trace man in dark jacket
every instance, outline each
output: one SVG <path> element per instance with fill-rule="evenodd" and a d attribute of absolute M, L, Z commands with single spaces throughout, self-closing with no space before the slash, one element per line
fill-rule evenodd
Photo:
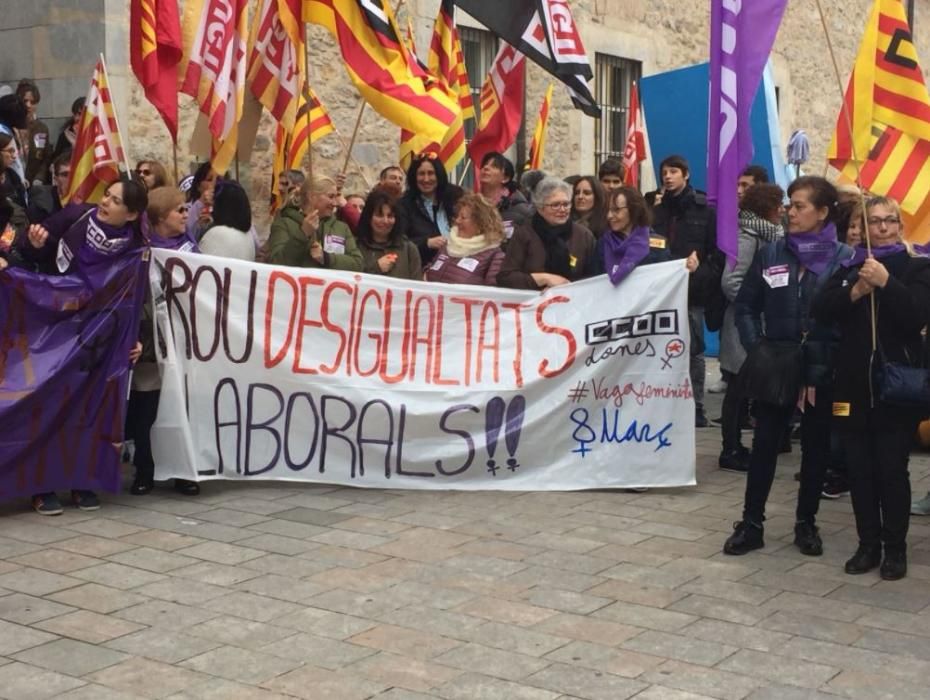
<path fill-rule="evenodd" d="M 716 244 L 716 211 L 708 205 L 705 193 L 693 189 L 688 182 L 690 173 L 688 163 L 682 156 L 672 155 L 663 160 L 660 167 L 663 188 L 646 196 L 648 201 L 653 201 L 654 230 L 667 238 L 672 259 L 686 259 L 693 251 L 697 254 L 700 264 L 689 280 L 689 315 L 692 339 L 692 350 L 690 372 L 696 406 L 695 427 L 707 427 L 708 423 L 703 407 L 705 367 L 703 347 L 704 308 L 714 294 L 719 294 L 723 261 Z"/>

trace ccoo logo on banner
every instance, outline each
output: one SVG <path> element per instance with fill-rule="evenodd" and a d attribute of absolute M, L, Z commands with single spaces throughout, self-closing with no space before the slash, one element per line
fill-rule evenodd
<path fill-rule="evenodd" d="M 473 286 L 441 285 L 322 270 L 285 268 L 155 249 L 151 275 L 163 384 L 157 421 L 152 436 L 158 478 L 216 479 L 274 479 L 375 487 L 427 489 L 569 490 L 612 487 L 689 485 L 695 483 L 694 405 L 688 370 L 687 273 L 682 260 L 639 268 L 615 289 L 604 276 L 538 293 Z"/>

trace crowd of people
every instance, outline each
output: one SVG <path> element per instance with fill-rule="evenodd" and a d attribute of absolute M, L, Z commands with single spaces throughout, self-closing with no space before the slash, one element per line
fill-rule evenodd
<path fill-rule="evenodd" d="M 852 575 L 880 567 L 883 578 L 898 579 L 906 574 L 906 538 L 910 508 L 908 457 L 917 424 L 930 409 L 886 394 L 887 366 L 922 367 L 924 336 L 930 313 L 930 262 L 904 241 L 899 206 L 891 199 L 844 196 L 823 177 L 801 176 L 784 193 L 759 166 L 749 166 L 735 184 L 740 198 L 738 256 L 729 266 L 718 249 L 716 212 L 704 193 L 691 186 L 689 163 L 675 154 L 660 162 L 661 187 L 646 194 L 623 184 L 623 165 L 616 159 L 605 160 L 597 174 L 562 178 L 531 170 L 518 177 L 512 161 L 498 152 L 484 154 L 473 193 L 454 185 L 435 151 L 420 153 L 406 169 L 388 164 L 370 193 L 346 193 L 344 175 L 307 177 L 296 169 L 278 174 L 277 208 L 267 237 L 260 236 L 252 221 L 252 205 L 241 185 L 205 164 L 176 184 L 161 163 L 147 159 L 109 185 L 100 203 L 63 205 L 70 176 L 70 152 L 81 101 L 52 148 L 48 129 L 35 116 L 40 93 L 31 81 L 22 81 L 14 93 L 0 98 L 0 270 L 12 265 L 52 276 L 99 264 L 147 246 L 293 266 L 350 271 L 410 280 L 544 290 L 601 274 L 616 286 L 638 265 L 680 259 L 689 272 L 688 312 L 691 335 L 690 377 L 695 400 L 695 427 L 709 427 L 704 405 L 704 325 L 721 331 L 720 367 L 726 388 L 722 407 L 720 468 L 747 474 L 743 514 L 723 550 L 739 556 L 764 546 L 765 507 L 779 454 L 789 448 L 794 423 L 799 422 L 802 455 L 794 541 L 803 554 L 815 556 L 824 551 L 816 520 L 820 497 L 851 493 L 860 543 L 845 569 Z M 147 303 L 139 339 L 130 356 L 134 364 L 125 435 L 134 442 L 132 494 L 143 495 L 153 490 L 155 470 L 149 434 L 157 413 L 160 383 L 152 334 L 152 311 Z M 50 491 L 33 497 L 34 510 L 47 516 L 63 512 L 59 497 Z M 72 502 L 84 510 L 100 507 L 96 493 L 74 490 Z M 176 479 L 174 488 L 188 496 L 200 492 L 197 483 Z M 89 230 L 104 234 L 108 246 L 90 246 Z M 752 449 L 742 443 L 742 429 L 753 428 Z"/>

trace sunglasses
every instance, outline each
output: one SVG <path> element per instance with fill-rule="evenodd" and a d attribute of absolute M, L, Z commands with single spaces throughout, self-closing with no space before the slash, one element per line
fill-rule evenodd
<path fill-rule="evenodd" d="M 147 176 L 152 174 L 152 171 L 149 169 L 138 169 L 137 168 L 136 173 L 142 176 Z"/>

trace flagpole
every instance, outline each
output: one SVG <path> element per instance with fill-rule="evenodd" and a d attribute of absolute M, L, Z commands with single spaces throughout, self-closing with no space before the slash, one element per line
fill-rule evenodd
<path fill-rule="evenodd" d="M 351 156 L 351 161 L 357 169 L 366 186 L 370 190 L 371 188 L 371 183 L 367 178 L 361 166 L 355 158 Z M 344 138 L 334 124 L 333 128 L 333 132 L 340 141 L 344 150 L 346 150 L 351 154 L 351 149 L 350 151 Z"/>
<path fill-rule="evenodd" d="M 120 143 L 122 148 L 125 168 L 127 175 L 132 172 L 128 156 L 128 150 L 127 145 L 122 137 L 122 131 L 118 117 L 115 100 L 111 99 L 110 103 L 113 110 L 113 115 L 117 130 L 120 136 Z M 108 86 L 110 86 L 110 81 L 108 71 L 106 65 L 104 54 L 100 53 L 100 58 L 106 80 Z"/>
<path fill-rule="evenodd" d="M 178 152 L 176 140 L 173 143 L 173 159 L 174 179 L 176 185 L 179 181 L 178 156 Z"/>
<path fill-rule="evenodd" d="M 862 189 L 861 174 L 851 117 L 847 108 L 846 98 L 838 65 L 834 51 L 824 12 L 820 0 L 816 0 L 819 15 L 824 32 L 829 53 L 830 54 L 841 99 L 841 110 L 848 132 L 853 162 L 856 174 L 856 183 L 859 190 L 864 228 L 864 237 L 866 244 L 867 256 L 872 257 L 872 247 L 868 232 L 866 218 L 867 213 L 865 196 Z M 870 315 L 872 354 L 876 353 L 877 347 L 876 301 L 874 293 L 870 293 Z"/>

